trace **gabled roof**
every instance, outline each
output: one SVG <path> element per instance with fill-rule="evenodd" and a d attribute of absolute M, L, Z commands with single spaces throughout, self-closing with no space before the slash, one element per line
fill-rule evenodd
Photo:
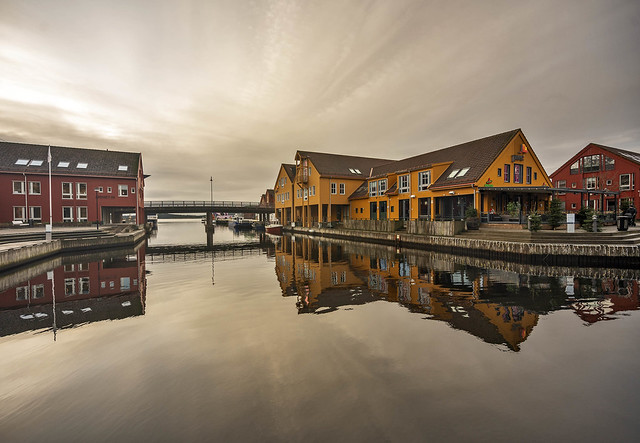
<path fill-rule="evenodd" d="M 138 167 L 141 157 L 140 153 L 51 146 L 52 163 L 51 164 L 52 174 L 62 174 L 66 175 L 136 177 L 138 172 Z M 44 145 L 26 144 L 10 142 L 0 142 L 0 171 L 11 172 L 48 173 L 48 146 Z M 66 167 L 62 166 L 67 163 Z"/>
<path fill-rule="evenodd" d="M 284 164 L 283 162 L 282 166 L 290 180 L 294 180 L 296 173 L 296 165 L 294 164 Z"/>
<path fill-rule="evenodd" d="M 595 143 L 589 143 L 553 172 L 550 176 L 555 178 L 561 171 L 581 158 L 587 150 L 592 147 L 596 147 L 610 152 L 613 154 L 635 163 L 640 164 L 640 153 L 607 146 Z"/>
<path fill-rule="evenodd" d="M 501 152 L 521 129 L 515 129 L 510 131 L 434 151 L 382 165 L 373 169 L 371 177 L 379 177 L 391 173 L 399 173 L 428 168 L 435 164 L 452 162 L 443 174 L 432 184 L 432 188 L 437 187 L 476 182 L 480 178 Z M 469 167 L 467 172 L 461 176 L 457 174 L 449 178 L 452 172 L 456 170 L 461 171 Z"/>
<path fill-rule="evenodd" d="M 383 159 L 351 156 L 338 154 L 324 153 L 308 151 L 298 151 L 296 157 L 309 158 L 321 176 L 344 177 L 344 178 L 365 179 L 369 176 L 371 169 L 391 161 L 387 159 Z"/>

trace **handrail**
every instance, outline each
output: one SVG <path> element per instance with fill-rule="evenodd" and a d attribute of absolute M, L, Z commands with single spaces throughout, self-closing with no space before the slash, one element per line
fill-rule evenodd
<path fill-rule="evenodd" d="M 144 207 L 147 208 L 182 207 L 228 207 L 232 208 L 245 207 L 261 207 L 259 202 L 226 201 L 144 201 Z"/>

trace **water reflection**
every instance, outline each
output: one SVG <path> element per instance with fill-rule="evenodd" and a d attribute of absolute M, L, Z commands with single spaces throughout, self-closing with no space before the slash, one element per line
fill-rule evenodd
<path fill-rule="evenodd" d="M 509 263 L 482 261 L 481 265 L 469 263 L 470 258 L 438 253 L 405 252 L 401 253 L 391 248 L 340 241 L 319 241 L 310 238 L 285 236 L 276 247 L 276 272 L 283 295 L 295 297 L 298 314 L 324 314 L 380 300 L 397 303 L 429 319 L 447 322 L 451 327 L 468 332 L 489 343 L 506 346 L 509 350 L 518 351 L 538 323 L 540 316 L 559 309 L 572 309 L 586 325 L 603 320 L 617 319 L 623 311 L 635 310 L 639 307 L 637 270 L 582 269 L 534 267 Z"/>
<path fill-rule="evenodd" d="M 56 258 L 32 267 L 20 269 L 12 273 L 4 274 L 0 277 L 0 337 L 31 331 L 54 331 L 54 340 L 57 328 L 67 328 L 105 320 L 112 320 L 144 315 L 146 294 L 145 249 L 143 244 L 134 249 L 109 251 L 98 254 L 69 255 Z"/>

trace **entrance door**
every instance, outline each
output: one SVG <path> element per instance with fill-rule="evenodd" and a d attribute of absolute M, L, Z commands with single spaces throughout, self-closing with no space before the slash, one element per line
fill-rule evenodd
<path fill-rule="evenodd" d="M 387 220 L 387 202 L 385 201 L 380 201 L 379 204 L 379 219 L 382 220 Z"/>
<path fill-rule="evenodd" d="M 409 199 L 403 199 L 399 200 L 399 219 L 402 220 L 409 220 L 410 218 L 410 203 Z"/>
<path fill-rule="evenodd" d="M 377 220 L 377 203 L 375 202 L 370 202 L 370 219 L 373 220 Z"/>

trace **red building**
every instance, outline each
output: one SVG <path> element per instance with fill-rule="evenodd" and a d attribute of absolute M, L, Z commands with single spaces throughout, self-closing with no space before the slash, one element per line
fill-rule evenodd
<path fill-rule="evenodd" d="M 640 204 L 640 153 L 605 146 L 591 143 L 576 154 L 556 171 L 550 175 L 555 188 L 563 188 L 566 192 L 558 192 L 557 197 L 565 203 L 565 209 L 570 212 L 574 212 L 587 205 L 599 211 L 615 211 L 625 199 L 637 208 Z M 619 195 L 605 195 L 601 191 L 608 191 L 619 192 Z M 572 189 L 584 191 L 580 193 L 572 193 Z"/>
<path fill-rule="evenodd" d="M 141 154 L 106 150 L 98 150 L 51 146 L 51 203 L 53 224 L 66 223 L 91 224 L 98 220 L 102 223 L 114 223 L 122 221 L 122 215 L 128 213 L 135 214 L 136 223 L 144 223 L 144 178 Z M 0 224 L 12 224 L 28 222 L 35 224 L 49 223 L 49 146 L 6 142 L 0 142 Z"/>

